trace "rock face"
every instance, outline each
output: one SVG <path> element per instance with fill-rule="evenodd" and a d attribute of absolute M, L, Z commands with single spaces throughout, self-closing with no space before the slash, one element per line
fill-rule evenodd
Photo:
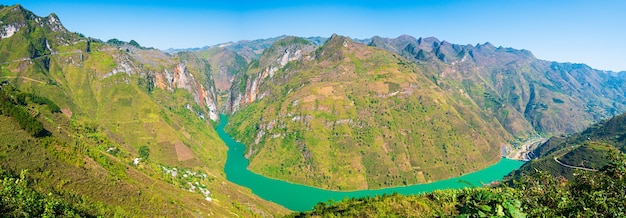
<path fill-rule="evenodd" d="M 195 102 L 199 104 L 199 105 L 208 109 L 208 115 L 211 120 L 216 121 L 220 120 L 217 106 L 215 88 L 210 82 L 204 84 L 193 76 L 188 70 L 186 63 L 178 63 L 171 71 L 166 69 L 163 73 L 155 73 L 155 82 L 158 88 L 165 89 L 171 91 L 175 89 L 183 89 L 193 94 Z M 205 76 L 208 76 L 208 81 L 212 81 L 210 71 L 205 71 Z M 203 118 L 204 118 L 204 114 L 198 114 Z M 210 70 L 206 68 L 200 70 Z M 207 65 L 204 67 L 208 67 L 208 63 Z"/>
<path fill-rule="evenodd" d="M 120 73 L 137 76 L 146 79 L 146 88 L 151 89 L 155 87 L 172 92 L 176 89 L 183 89 L 192 94 L 196 103 L 202 107 L 202 111 L 195 111 L 201 117 L 206 117 L 217 122 L 219 115 L 217 105 L 217 97 L 210 66 L 207 62 L 188 52 L 184 52 L 170 56 L 156 50 L 137 48 L 127 43 L 117 47 L 106 45 L 92 48 L 91 43 L 100 41 L 83 37 L 77 34 L 68 32 L 54 13 L 46 17 L 39 17 L 18 5 L 2 10 L 2 21 L 0 21 L 0 38 L 3 42 L 0 46 L 0 52 L 8 54 L 0 56 L 0 63 L 8 62 L 41 60 L 46 72 L 49 71 L 51 55 L 61 54 L 69 56 L 65 60 L 68 64 L 76 66 L 84 66 L 85 59 L 92 51 L 100 56 L 103 52 L 111 54 L 110 66 L 100 67 L 95 71 L 104 70 L 106 72 L 98 72 L 99 78 L 104 79 Z M 64 51 L 57 51 L 56 47 L 63 47 Z M 28 51 L 26 53 L 10 51 Z"/>
<path fill-rule="evenodd" d="M 268 95 L 268 90 L 262 90 L 260 85 L 268 79 L 271 80 L 279 69 L 286 65 L 291 61 L 309 59 L 312 57 L 302 55 L 309 53 L 315 49 L 313 45 L 305 39 L 293 37 L 287 37 L 278 41 L 271 47 L 264 51 L 260 59 L 251 63 L 248 71 L 244 74 L 240 74 L 235 79 L 230 89 L 226 111 L 230 113 L 234 113 L 244 106 L 253 102 L 258 99 L 261 99 Z"/>

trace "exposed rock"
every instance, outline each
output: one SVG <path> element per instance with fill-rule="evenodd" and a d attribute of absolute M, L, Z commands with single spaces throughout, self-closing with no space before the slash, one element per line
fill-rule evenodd
<path fill-rule="evenodd" d="M 241 86 L 232 85 L 231 87 L 229 97 L 229 101 L 226 108 L 227 112 L 232 113 L 239 110 L 242 107 L 268 95 L 265 91 L 260 89 L 265 80 L 269 78 L 273 78 L 277 72 L 286 66 L 289 62 L 311 58 L 306 54 L 309 54 L 316 48 L 309 43 L 302 43 L 304 42 L 309 42 L 300 38 L 288 37 L 280 40 L 273 46 L 265 51 L 269 54 L 261 57 L 259 61 L 260 70 L 249 72 L 247 72 L 247 77 L 241 76 L 234 79 L 233 84 L 244 84 L 245 89 L 241 89 Z"/>

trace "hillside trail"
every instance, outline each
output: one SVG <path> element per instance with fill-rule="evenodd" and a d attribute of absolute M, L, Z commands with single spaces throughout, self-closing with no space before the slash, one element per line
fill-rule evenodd
<path fill-rule="evenodd" d="M 5 79 L 21 79 L 30 81 L 39 83 L 44 84 L 46 83 L 43 81 L 31 78 L 22 76 L 6 76 L 4 77 L 0 77 L 0 78 Z"/>
<path fill-rule="evenodd" d="M 31 58 L 27 58 L 29 57 L 4 62 L 0 63 L 0 65 L 8 64 L 11 63 L 27 61 L 31 61 L 45 57 L 50 56 L 59 55 L 72 54 L 85 53 L 85 51 L 77 50 L 73 51 L 67 52 L 55 52 L 53 51 L 49 54 L 45 54 L 37 57 Z"/>
<path fill-rule="evenodd" d="M 84 53 L 84 51 L 76 50 L 75 51 L 65 52 L 55 52 L 53 51 L 49 54 L 42 55 L 34 58 L 23 58 L 15 60 L 0 63 L 0 65 L 4 65 L 6 64 L 19 62 L 30 61 L 43 58 L 43 57 L 59 55 L 72 54 Z M 27 77 L 21 76 L 6 76 L 4 77 L 0 77 L 0 78 L 5 79 L 22 79 L 43 84 L 47 83 L 46 82 L 39 80 Z"/>
<path fill-rule="evenodd" d="M 554 157 L 554 160 L 559 164 L 562 166 L 574 169 L 586 170 L 587 171 L 597 172 L 599 170 L 595 169 L 588 168 L 582 167 L 574 166 L 563 163 L 558 160 L 557 157 Z"/>

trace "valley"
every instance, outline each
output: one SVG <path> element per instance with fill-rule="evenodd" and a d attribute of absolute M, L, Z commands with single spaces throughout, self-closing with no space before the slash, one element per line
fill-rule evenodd
<path fill-rule="evenodd" d="M 457 177 L 425 184 L 402 186 L 379 189 L 348 191 L 338 191 L 326 190 L 304 185 L 279 180 L 262 176 L 253 172 L 248 169 L 248 160 L 244 158 L 245 145 L 237 142 L 226 133 L 224 129 L 227 123 L 221 123 L 217 128 L 218 134 L 229 147 L 228 156 L 225 168 L 226 178 L 237 184 L 250 188 L 252 192 L 267 200 L 280 204 L 293 211 L 302 211 L 311 210 L 317 203 L 332 200 L 337 202 L 346 199 L 397 193 L 405 195 L 420 194 L 443 189 L 458 189 L 474 187 L 480 187 L 486 184 L 499 181 L 510 172 L 519 168 L 524 162 L 504 158 L 495 164 L 487 167 L 478 171 Z M 222 115 L 221 122 L 227 122 L 228 118 Z"/>
<path fill-rule="evenodd" d="M 270 217 L 352 212 L 365 212 L 354 216 L 380 214 L 439 216 L 464 214 L 472 209 L 463 204 L 477 194 L 491 206 L 478 208 L 494 214 L 541 214 L 537 205 L 544 193 L 537 192 L 537 181 L 548 181 L 560 195 L 578 189 L 588 174 L 575 174 L 577 169 L 594 169 L 600 183 L 622 184 L 623 180 L 610 177 L 624 172 L 614 169 L 624 151 L 624 120 L 626 109 L 626 73 L 597 70 L 586 65 L 540 60 L 527 50 L 496 46 L 490 43 L 461 45 L 431 37 L 416 38 L 408 35 L 391 38 L 374 36 L 362 40 L 336 34 L 327 37 L 280 36 L 271 38 L 230 42 L 194 49 L 172 49 L 165 51 L 144 47 L 134 40 L 127 42 L 113 38 L 105 41 L 67 30 L 54 13 L 42 18 L 20 5 L 0 6 L 0 172 L 2 183 L 0 216 L 37 216 L 206 217 Z M 600 190 L 615 201 L 612 187 Z M 523 185 L 515 188 L 513 179 Z M 390 204 L 397 211 L 387 211 Z"/>

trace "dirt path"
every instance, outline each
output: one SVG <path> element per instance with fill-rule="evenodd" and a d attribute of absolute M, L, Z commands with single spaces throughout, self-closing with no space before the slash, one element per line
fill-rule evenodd
<path fill-rule="evenodd" d="M 52 52 L 51 54 L 47 54 L 43 55 L 33 58 L 28 58 L 28 57 L 10 61 L 0 63 L 2 65 L 10 63 L 20 62 L 25 61 L 31 61 L 37 59 L 39 59 L 43 57 L 50 56 L 58 55 L 71 54 L 83 53 L 85 51 L 75 50 L 77 51 L 63 52 Z"/>
<path fill-rule="evenodd" d="M 45 84 L 45 82 L 43 81 L 37 80 L 32 78 L 20 76 L 21 77 L 11 76 L 7 76 L 5 77 L 0 77 L 0 78 L 5 79 L 21 79 L 30 81 L 35 82 L 42 83 L 40 84 Z"/>

